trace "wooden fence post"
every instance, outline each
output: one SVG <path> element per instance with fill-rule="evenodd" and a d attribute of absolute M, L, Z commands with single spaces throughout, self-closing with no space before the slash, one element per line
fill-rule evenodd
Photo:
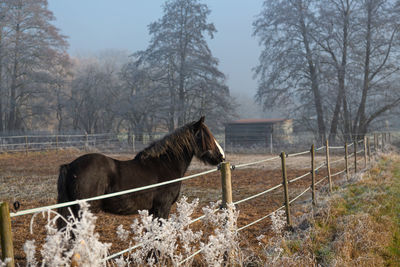
<path fill-rule="evenodd" d="M 344 146 L 345 152 L 345 160 L 346 176 L 347 181 L 349 178 L 349 169 L 348 154 L 348 145 L 346 141 Z"/>
<path fill-rule="evenodd" d="M 311 186 L 312 192 L 312 204 L 315 205 L 316 205 L 315 185 L 315 148 L 314 144 L 312 144 L 310 152 L 311 152 L 311 172 L 312 182 Z"/>
<path fill-rule="evenodd" d="M 11 223 L 9 211 L 9 207 L 7 202 L 0 202 L 0 236 L 1 240 L 2 256 L 2 261 L 5 261 L 5 259 L 10 259 L 11 261 L 5 265 L 8 267 L 14 267 L 15 265 L 14 259 L 13 244 L 12 238 Z"/>
<path fill-rule="evenodd" d="M 374 135 L 374 153 L 378 152 L 377 151 L 377 149 L 378 143 L 377 145 L 378 140 L 377 142 L 377 136 L 375 132 Z"/>
<path fill-rule="evenodd" d="M 230 163 L 228 162 L 222 162 L 221 165 L 221 174 L 222 194 L 222 208 L 229 209 L 232 207 L 228 207 L 228 204 L 232 204 L 233 203 L 232 198 L 232 191 L 231 176 L 231 172 Z M 225 265 L 230 262 L 231 258 L 232 260 L 233 254 L 231 253 L 225 253 L 224 256 L 224 261 Z M 233 228 L 229 230 L 233 231 Z"/>
<path fill-rule="evenodd" d="M 233 203 L 232 202 L 232 193 L 231 176 L 230 163 L 228 162 L 222 162 L 221 165 L 221 172 L 222 192 L 222 206 L 223 208 L 227 208 L 227 204 Z"/>
<path fill-rule="evenodd" d="M 354 144 L 354 159 L 355 169 L 355 173 L 357 173 L 357 139 L 355 139 Z"/>
<path fill-rule="evenodd" d="M 382 152 L 383 152 L 385 148 L 385 142 L 384 137 L 384 133 L 381 134 L 382 138 L 382 150 L 381 148 Z"/>
<path fill-rule="evenodd" d="M 327 138 L 325 145 L 326 145 L 326 158 L 327 170 L 329 185 L 329 192 L 332 192 L 332 181 L 331 177 L 330 162 L 329 147 L 329 143 Z"/>
<path fill-rule="evenodd" d="M 290 213 L 290 207 L 289 198 L 288 185 L 286 167 L 286 156 L 285 152 L 280 153 L 282 168 L 282 172 L 284 191 L 285 204 L 286 218 L 287 224 L 290 228 L 292 225 Z"/>
<path fill-rule="evenodd" d="M 132 134 L 132 147 L 134 153 L 135 151 L 135 136 L 136 135 Z"/>

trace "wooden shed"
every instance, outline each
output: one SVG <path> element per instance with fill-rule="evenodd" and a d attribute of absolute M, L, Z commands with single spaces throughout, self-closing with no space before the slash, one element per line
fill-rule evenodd
<path fill-rule="evenodd" d="M 262 150 L 267 148 L 272 150 L 272 146 L 276 144 L 292 144 L 293 123 L 292 119 L 241 119 L 225 124 L 225 145 L 226 149 L 231 150 L 243 148 L 244 149 L 258 149 Z"/>

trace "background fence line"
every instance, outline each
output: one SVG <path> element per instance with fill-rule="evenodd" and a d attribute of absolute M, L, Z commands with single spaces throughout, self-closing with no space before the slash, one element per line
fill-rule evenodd
<path fill-rule="evenodd" d="M 156 132 L 152 133 L 141 133 L 137 135 L 128 133 L 109 133 L 87 134 L 49 134 L 35 135 L 31 134 L 11 136 L 4 135 L 0 136 L 0 152 L 28 152 L 32 151 L 53 150 L 75 148 L 87 150 L 116 153 L 140 151 L 153 141 L 161 138 L 168 133 L 162 132 Z M 297 151 L 307 147 L 303 144 L 318 144 L 315 139 L 315 136 L 309 133 L 294 133 L 292 137 L 294 141 L 290 143 L 279 142 L 273 143 L 273 150 L 269 147 L 246 146 L 230 148 L 226 143 L 225 133 L 214 135 L 226 152 L 231 153 L 252 153 L 279 154 L 276 152 L 285 151 L 290 157 L 299 154 L 305 154 L 308 152 L 300 152 L 292 155 Z M 393 134 L 377 133 L 373 133 L 374 143 L 378 143 L 381 147 L 386 142 L 391 142 L 394 137 L 400 143 L 400 134 L 393 132 Z M 329 149 L 342 149 L 338 145 L 340 141 L 335 141 Z M 319 144 L 324 145 L 317 150 L 324 149 L 326 144 Z M 360 138 L 358 143 L 364 142 Z M 246 136 L 242 138 L 247 141 Z"/>
<path fill-rule="evenodd" d="M 326 152 L 326 162 L 314 169 L 313 163 L 310 172 L 291 179 L 287 182 L 285 158 L 291 156 L 282 152 L 280 158 L 279 156 L 253 162 L 237 165 L 236 168 L 241 168 L 252 165 L 266 162 L 281 158 L 283 179 L 282 183 L 274 186 L 264 191 L 235 202 L 232 204 L 236 205 L 260 196 L 266 194 L 284 186 L 285 190 L 285 205 L 272 212 L 265 216 L 237 229 L 238 232 L 267 218 L 277 211 L 285 207 L 286 210 L 287 224 L 291 226 L 290 208 L 290 204 L 294 202 L 310 190 L 314 190 L 314 186 L 319 184 L 327 178 L 330 178 L 346 172 L 348 176 L 350 170 L 348 167 L 355 166 L 355 173 L 357 170 L 357 161 L 362 160 L 362 158 L 357 159 L 357 154 L 364 152 L 364 157 L 366 154 L 365 146 L 369 152 L 371 149 L 368 142 L 367 142 L 362 150 L 356 150 L 350 155 L 345 155 L 345 158 L 336 161 L 330 162 L 329 155 L 329 147 L 328 143 L 325 144 L 327 145 L 314 150 L 318 151 L 325 148 Z M 163 185 L 190 179 L 217 171 L 219 169 L 214 169 L 187 176 L 170 181 L 151 185 L 143 187 L 90 198 L 36 208 L 13 213 L 8 212 L 8 217 L 13 217 L 41 212 L 56 208 L 78 204 L 84 201 L 89 201 L 107 198 L 148 189 Z M 325 166 L 327 166 L 328 175 L 311 185 L 305 190 L 290 200 L 288 184 L 292 183 L 305 177 Z M 349 157 L 354 154 L 354 165 L 350 166 L 346 166 L 346 168 L 332 175 L 330 173 L 330 164 L 345 160 L 346 157 Z M 227 181 L 229 187 L 231 187 L 230 177 L 231 175 L 230 171 L 231 167 L 229 162 L 223 164 L 229 171 L 221 172 L 221 177 Z M 137 248 L 141 244 L 139 244 L 110 256 L 106 258 L 109 260 Z M 228 203 L 232 203 L 232 192 L 223 194 L 223 202 Z M 357 144 L 365 141 L 367 139 L 365 139 L 340 147 L 342 149 L 347 148 L 354 144 L 355 148 L 357 148 Z M 313 158 L 313 154 L 308 151 L 296 153 L 290 155 L 293 157 L 310 153 Z M 374 137 L 374 144 L 373 148 L 375 153 L 377 152 L 378 144 L 378 139 Z M 2 246 L 3 251 L 2 255 L 7 255 L 9 252 L 6 248 Z M 204 215 L 191 221 L 193 223 L 200 220 Z M 8 234 L 0 233 L 2 240 Z M 2 226 L 6 224 L 3 220 L 0 220 Z M 367 168 L 367 163 L 365 159 L 365 168 Z M 335 149 L 339 149 L 339 147 L 332 147 Z M 331 181 L 328 186 L 331 188 Z M 0 218 L 7 217 L 5 216 L 0 216 Z M 8 227 L 0 227 L 2 229 Z M 314 144 L 311 148 L 314 149 Z M 381 146 L 382 150 L 385 147 Z"/>

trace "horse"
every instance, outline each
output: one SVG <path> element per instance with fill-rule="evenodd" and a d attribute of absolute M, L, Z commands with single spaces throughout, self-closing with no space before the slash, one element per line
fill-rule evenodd
<path fill-rule="evenodd" d="M 203 115 L 199 120 L 184 125 L 160 140 L 153 142 L 146 148 L 138 153 L 132 160 L 122 161 L 97 153 L 84 154 L 70 163 L 60 166 L 57 188 L 58 192 L 58 203 L 66 202 L 131 189 L 175 179 L 183 176 L 187 170 L 194 156 L 206 164 L 217 165 L 225 160 L 225 153 L 213 135 L 204 122 L 205 118 Z M 93 201 L 89 210 L 96 212 L 101 210 L 105 212 L 124 215 L 135 214 L 140 210 L 147 210 L 155 217 L 167 219 L 169 215 L 171 207 L 177 200 L 180 192 L 181 182 L 176 182 L 171 184 L 111 198 Z M 65 218 L 72 215 L 66 206 L 58 209 L 58 213 Z M 79 205 L 74 205 L 70 208 L 76 219 L 79 213 Z M 59 218 L 57 222 L 58 229 L 65 227 L 65 221 Z"/>

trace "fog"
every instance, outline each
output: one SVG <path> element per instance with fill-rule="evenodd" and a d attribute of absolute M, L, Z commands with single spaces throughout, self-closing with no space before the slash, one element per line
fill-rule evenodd
<path fill-rule="evenodd" d="M 159 131 L 171 131 L 204 115 L 210 128 L 222 131 L 226 122 L 241 118 L 293 118 L 296 130 L 312 132 L 321 140 L 350 140 L 362 137 L 369 132 L 397 127 L 400 101 L 400 70 L 399 66 L 400 44 L 400 0 L 359 0 L 239 1 L 219 0 L 119 1 L 115 3 L 109 1 L 47 0 L 22 1 L 2 0 L 0 6 L 0 132 L 15 133 L 29 131 L 143 133 Z"/>
<path fill-rule="evenodd" d="M 126 0 L 115 3 L 111 1 L 101 0 L 90 0 L 86 1 L 72 0 L 49 0 L 49 8 L 54 14 L 56 18 L 55 25 L 60 29 L 62 33 L 68 36 L 69 47 L 68 51 L 71 55 L 80 57 L 91 56 L 105 50 L 113 49 L 133 52 L 144 49 L 148 46 L 150 39 L 148 31 L 148 25 L 162 16 L 162 6 L 165 1 L 130 1 Z M 260 108 L 251 101 L 251 105 L 248 105 L 249 99 L 253 99 L 256 93 L 257 82 L 253 78 L 252 68 L 256 66 L 261 49 L 256 38 L 252 36 L 252 24 L 255 17 L 260 11 L 263 1 L 259 0 L 246 1 L 234 0 L 221 0 L 215 1 L 203 1 L 210 9 L 209 21 L 215 24 L 217 31 L 213 39 L 207 38 L 209 46 L 213 54 L 219 61 L 219 68 L 227 77 L 227 83 L 233 96 L 240 102 L 244 95 L 245 101 L 241 104 L 246 107 L 245 112 L 238 111 L 238 117 L 254 116 L 258 117 L 270 114 L 261 112 Z"/>

